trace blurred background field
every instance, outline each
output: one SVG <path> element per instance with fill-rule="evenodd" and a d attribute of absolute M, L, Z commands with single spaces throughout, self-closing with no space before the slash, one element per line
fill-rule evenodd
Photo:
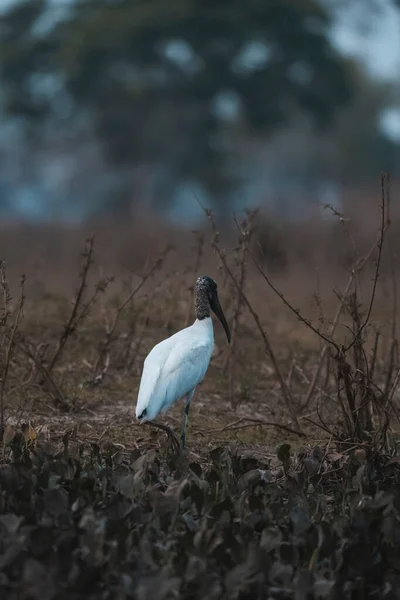
<path fill-rule="evenodd" d="M 202 215 L 194 196 L 229 218 L 230 211 L 249 206 L 263 205 L 272 217 L 303 221 L 318 213 L 320 203 L 342 206 L 371 200 L 381 170 L 389 171 L 395 181 L 399 176 L 400 110 L 399 72 L 400 68 L 399 9 L 397 0 L 335 1 L 330 0 L 241 2 L 183 0 L 136 2 L 117 0 L 8 0 L 1 3 L 0 57 L 1 79 L 0 176 L 0 210 L 3 220 L 45 221 L 62 220 L 72 223 L 106 214 L 134 222 L 136 214 L 156 215 L 183 226 L 196 223 Z"/>
<path fill-rule="evenodd" d="M 3 394 L 12 419 L 43 416 L 81 421 L 81 427 L 111 428 L 118 439 L 148 435 L 131 424 L 143 358 L 153 344 L 193 320 L 192 285 L 199 274 L 206 273 L 218 280 L 225 312 L 238 333 L 232 356 L 216 324 L 217 348 L 208 376 L 198 393 L 193 411 L 193 440 L 215 439 L 227 424 L 248 415 L 294 426 L 282 405 L 280 388 L 255 323 L 212 246 L 213 230 L 200 205 L 211 208 L 228 263 L 241 285 L 271 340 L 283 373 L 292 387 L 296 413 L 307 416 L 303 406 L 323 343 L 287 309 L 267 285 L 243 247 L 232 214 L 243 220 L 247 210 L 258 208 L 251 245 L 255 257 L 293 306 L 328 332 L 351 269 L 373 246 L 380 228 L 381 170 L 390 173 L 389 226 L 385 239 L 379 283 L 368 328 L 367 351 L 372 353 L 378 331 L 378 380 L 387 387 L 398 367 L 396 319 L 400 220 L 400 5 L 394 0 L 343 1 L 317 0 L 214 1 L 10 0 L 0 6 L 0 258 L 5 260 L 12 315 L 18 310 L 19 276 L 26 275 L 24 309 L 18 321 L 18 334 Z M 53 363 L 82 278 L 79 270 L 85 240 L 96 234 L 79 322 L 68 333 L 65 345 Z M 357 293 L 364 311 L 368 309 L 375 272 L 376 251 L 359 277 Z M 242 429 L 229 436 L 242 441 L 267 442 L 264 429 Z M 343 315 L 335 340 L 348 342 L 350 316 Z M 335 423 L 337 407 L 325 389 L 325 418 Z M 303 426 L 316 437 L 323 434 L 308 421 Z M 273 426 L 266 445 L 283 432 Z M 110 336 L 108 328 L 117 314 L 117 325 Z M 90 301 L 100 281 L 101 291 Z M 51 364 L 50 379 L 44 374 Z"/>

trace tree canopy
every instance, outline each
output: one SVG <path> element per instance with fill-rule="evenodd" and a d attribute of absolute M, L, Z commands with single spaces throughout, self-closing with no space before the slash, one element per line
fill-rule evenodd
<path fill-rule="evenodd" d="M 298 111 L 308 113 L 317 127 L 326 127 L 338 107 L 352 99 L 352 66 L 334 51 L 328 39 L 330 16 L 316 0 L 145 0 L 77 0 L 64 8 L 60 15 L 49 9 L 46 0 L 26 0 L 15 5 L 3 16 L 0 29 L 0 60 L 3 106 L 8 113 L 23 118 L 32 131 L 48 122 L 66 119 L 73 124 L 83 119 L 93 127 L 111 164 L 130 166 L 144 164 L 163 169 L 161 201 L 169 201 L 178 182 L 198 180 L 215 198 L 224 199 L 235 179 L 226 167 L 230 137 L 237 127 L 244 128 L 254 136 L 265 135 L 279 128 Z"/>

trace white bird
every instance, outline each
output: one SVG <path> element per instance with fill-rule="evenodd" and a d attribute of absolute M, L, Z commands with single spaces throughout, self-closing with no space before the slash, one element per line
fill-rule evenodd
<path fill-rule="evenodd" d="M 153 421 L 160 412 L 165 413 L 178 399 L 186 397 L 186 404 L 181 436 L 181 449 L 185 447 L 187 426 L 190 404 L 197 386 L 203 379 L 207 371 L 214 346 L 214 333 L 210 310 L 218 317 L 225 331 L 229 344 L 230 340 L 230 331 L 219 301 L 216 282 L 208 276 L 202 276 L 197 279 L 195 287 L 195 301 L 196 319 L 192 325 L 181 330 L 153 347 L 145 360 L 139 390 L 136 408 L 136 417 L 141 423 L 148 422 L 167 431 L 177 443 L 174 434 L 170 428 Z"/>

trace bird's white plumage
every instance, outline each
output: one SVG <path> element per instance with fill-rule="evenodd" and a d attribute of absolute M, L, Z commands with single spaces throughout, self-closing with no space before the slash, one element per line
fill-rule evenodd
<path fill-rule="evenodd" d="M 165 412 L 177 400 L 183 397 L 195 388 L 203 379 L 206 373 L 214 347 L 214 337 L 213 326 L 211 317 L 197 320 L 190 326 L 178 332 L 156 345 L 145 359 L 136 408 L 136 415 L 137 419 L 146 408 L 146 416 L 142 421 L 149 421 L 154 419 L 160 411 Z"/>

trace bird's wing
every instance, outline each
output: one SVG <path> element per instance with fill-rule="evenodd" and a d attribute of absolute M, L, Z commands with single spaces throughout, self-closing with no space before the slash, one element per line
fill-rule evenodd
<path fill-rule="evenodd" d="M 177 344 L 169 355 L 165 363 L 160 377 L 157 384 L 156 393 L 159 398 L 163 398 L 160 408 L 164 413 L 176 400 L 184 396 L 198 385 L 203 379 L 208 367 L 211 355 L 210 345 L 203 341 L 199 342 L 192 340 L 189 348 L 183 341 Z"/>
<path fill-rule="evenodd" d="M 184 396 L 201 382 L 207 370 L 212 351 L 213 345 L 189 335 L 182 335 L 174 339 L 174 344 L 166 344 L 162 343 L 153 349 L 146 359 L 143 371 L 136 411 L 137 416 L 146 408 L 147 412 L 146 416 L 148 420 L 154 419 L 160 410 L 165 411 L 172 405 L 174 401 Z"/>
<path fill-rule="evenodd" d="M 161 366 L 155 361 L 148 361 L 149 355 L 146 359 L 144 364 L 138 395 L 136 407 L 136 417 L 138 418 L 148 406 L 149 402 L 152 397 L 161 373 Z"/>
<path fill-rule="evenodd" d="M 147 356 L 144 362 L 136 406 L 136 417 L 138 418 L 145 409 L 149 409 L 150 402 L 154 405 L 152 399 L 165 362 L 174 344 L 174 339 L 179 338 L 178 334 L 175 334 L 155 345 Z M 148 420 L 156 417 L 147 415 Z"/>

